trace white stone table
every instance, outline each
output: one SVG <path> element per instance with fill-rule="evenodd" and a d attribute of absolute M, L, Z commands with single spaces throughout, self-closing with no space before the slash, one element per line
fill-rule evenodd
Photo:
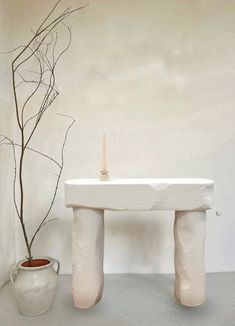
<path fill-rule="evenodd" d="M 202 305 L 205 301 L 205 281 L 204 248 L 206 216 L 206 210 L 212 208 L 213 190 L 213 181 L 205 179 L 156 179 L 116 179 L 109 181 L 103 181 L 88 179 L 68 180 L 65 184 L 65 202 L 67 207 L 72 207 L 74 212 L 72 251 L 73 255 L 73 295 L 75 307 L 88 308 L 96 304 L 102 296 L 104 279 L 103 268 L 104 240 L 104 210 L 124 211 L 175 210 L 174 236 L 175 242 L 175 297 L 182 305 L 191 306 Z"/>

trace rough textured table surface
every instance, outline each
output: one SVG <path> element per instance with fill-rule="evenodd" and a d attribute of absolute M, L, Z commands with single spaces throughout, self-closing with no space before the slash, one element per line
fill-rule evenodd
<path fill-rule="evenodd" d="M 160 179 L 154 178 L 140 179 L 115 179 L 108 181 L 100 181 L 96 179 L 77 179 L 65 181 L 65 202 L 67 207 L 86 207 L 99 209 L 116 210 L 176 210 L 205 210 L 211 208 L 212 204 L 213 181 L 207 179 L 185 178 L 172 178 Z"/>
<path fill-rule="evenodd" d="M 102 296 L 104 281 L 103 267 L 104 245 L 104 210 L 128 211 L 149 210 L 175 210 L 174 232 L 175 246 L 175 298 L 184 306 L 197 306 L 202 304 L 206 301 L 205 290 L 205 278 L 204 247 L 206 219 L 206 210 L 212 208 L 213 194 L 213 181 L 205 179 L 185 179 L 181 178 L 173 179 L 152 179 L 120 179 L 105 181 L 86 179 L 69 180 L 65 184 L 65 202 L 67 207 L 72 207 L 74 212 L 73 235 L 73 294 L 75 307 L 88 308 L 96 304 Z"/>

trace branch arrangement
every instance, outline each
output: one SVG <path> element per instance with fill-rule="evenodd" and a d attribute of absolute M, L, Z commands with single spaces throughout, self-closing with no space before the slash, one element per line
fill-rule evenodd
<path fill-rule="evenodd" d="M 61 58 L 70 47 L 72 33 L 70 27 L 65 24 L 65 20 L 74 13 L 86 7 L 86 5 L 74 9 L 69 7 L 54 18 L 53 17 L 57 8 L 60 4 L 62 0 L 58 0 L 37 29 L 36 32 L 32 31 L 33 35 L 26 45 L 20 46 L 13 50 L 6 53 L 18 52 L 11 63 L 12 85 L 17 126 L 20 134 L 20 142 L 18 143 L 4 135 L 0 135 L 0 145 L 8 145 L 12 147 L 14 162 L 13 196 L 15 209 L 21 225 L 28 255 L 27 259 L 31 262 L 33 258 L 32 253 L 32 246 L 36 237 L 41 229 L 48 223 L 56 219 L 48 219 L 49 215 L 54 204 L 64 164 L 64 151 L 69 131 L 75 122 L 73 118 L 66 115 L 59 115 L 71 120 L 66 130 L 61 148 L 61 160 L 59 162 L 52 157 L 36 149 L 31 147 L 31 142 L 45 114 L 52 106 L 59 93 L 56 83 L 56 68 L 58 63 Z M 23 173 L 24 169 L 25 155 L 26 151 L 33 152 L 53 162 L 58 169 L 57 177 L 55 187 L 49 207 L 38 226 L 30 239 L 25 225 L 25 214 L 24 210 L 25 204 L 25 194 L 24 177 Z M 57 27 L 61 27 L 66 31 L 68 36 L 66 45 L 59 49 L 58 43 L 59 37 Z M 30 90 L 23 100 L 21 95 L 24 93 L 25 89 Z M 19 149 L 19 155 L 17 155 L 16 149 Z M 38 104 L 39 95 L 40 99 Z"/>

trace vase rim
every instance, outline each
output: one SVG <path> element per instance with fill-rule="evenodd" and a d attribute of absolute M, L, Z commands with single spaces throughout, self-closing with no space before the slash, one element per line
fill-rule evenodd
<path fill-rule="evenodd" d="M 55 262 L 53 258 L 52 257 L 44 256 L 37 256 L 33 257 L 33 260 L 37 260 L 37 259 L 41 260 L 45 260 L 49 261 L 49 263 L 41 266 L 37 266 L 31 267 L 23 266 L 21 265 L 29 260 L 27 259 L 23 259 L 17 262 L 16 267 L 21 270 L 30 271 L 37 271 L 43 269 L 45 269 L 51 267 L 54 263 Z"/>

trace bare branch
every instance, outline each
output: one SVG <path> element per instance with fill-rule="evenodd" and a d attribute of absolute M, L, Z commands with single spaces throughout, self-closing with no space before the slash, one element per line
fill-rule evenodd
<path fill-rule="evenodd" d="M 58 218 L 52 218 L 52 219 L 45 221 L 42 225 L 41 229 L 47 224 L 53 221 L 58 220 L 60 219 Z"/>
<path fill-rule="evenodd" d="M 2 136 L 2 140 L 0 141 L 0 145 L 4 144 L 3 141 L 7 140 L 12 146 L 13 153 L 14 165 L 14 169 L 13 186 L 13 197 L 14 205 L 17 215 L 19 218 L 20 219 L 19 209 L 17 204 L 16 195 L 16 182 L 17 168 L 17 164 L 15 148 L 14 143 L 10 138 L 4 135 L 0 135 L 1 138 Z"/>
<path fill-rule="evenodd" d="M 0 54 L 4 54 L 2 55 L 6 54 L 10 54 L 16 51 L 21 48 L 26 48 L 24 47 L 26 46 L 23 45 L 19 46 L 11 50 L 6 51 L 4 52 L 0 52 Z"/>
<path fill-rule="evenodd" d="M 33 152 L 45 157 L 46 158 L 50 160 L 54 163 L 60 168 L 61 168 L 61 164 L 60 164 L 54 159 L 50 156 L 38 150 L 34 149 L 30 147 L 26 147 L 26 149 Z M 21 145 L 13 142 L 10 142 L 6 143 L 8 142 L 3 143 L 5 142 L 0 142 L 0 145 L 10 145 L 18 147 L 21 147 Z"/>
<path fill-rule="evenodd" d="M 44 224 L 48 217 L 54 204 L 58 189 L 59 183 L 63 169 L 64 165 L 64 150 L 69 132 L 75 122 L 76 122 L 75 119 L 69 116 L 64 115 L 60 114 L 60 116 L 66 117 L 72 119 L 72 121 L 69 125 L 65 133 L 64 140 L 62 145 L 61 154 L 61 167 L 59 171 L 59 173 L 57 177 L 56 184 L 52 199 L 46 214 L 44 218 L 42 220 L 40 224 L 33 235 L 31 240 L 30 243 L 30 248 L 32 248 L 32 245 L 38 233 L 45 224 Z"/>
<path fill-rule="evenodd" d="M 62 0 L 58 0 L 55 4 L 52 9 L 46 17 L 42 22 L 38 28 L 36 33 L 38 34 L 39 33 L 41 28 L 42 28 L 45 23 L 50 17 L 53 13 L 58 5 L 60 4 Z"/>
<path fill-rule="evenodd" d="M 36 236 L 43 226 L 53 220 L 47 220 L 53 206 L 56 196 L 64 164 L 64 151 L 69 131 L 75 121 L 71 116 L 72 121 L 66 130 L 61 149 L 61 162 L 57 162 L 54 158 L 35 149 L 29 146 L 33 136 L 38 129 L 39 125 L 45 114 L 52 106 L 59 93 L 56 83 L 56 77 L 55 70 L 60 59 L 70 46 L 72 34 L 71 29 L 63 22 L 69 17 L 76 12 L 86 7 L 87 5 L 81 6 L 74 9 L 68 7 L 56 16 L 53 17 L 62 0 L 56 0 L 55 4 L 43 20 L 35 32 L 32 29 L 32 36 L 26 44 L 8 52 L 9 53 L 19 50 L 13 60 L 11 65 L 13 96 L 17 123 L 20 133 L 21 140 L 18 144 L 5 137 L 0 140 L 0 145 L 6 144 L 11 145 L 13 149 L 15 168 L 15 173 L 13 185 L 14 191 L 14 202 L 18 217 L 19 217 L 28 254 L 29 261 L 32 261 L 31 247 Z M 58 166 L 59 171 L 56 177 L 56 184 L 50 204 L 46 213 L 30 241 L 27 232 L 25 224 L 25 213 L 24 208 L 25 204 L 24 165 L 25 154 L 28 150 L 45 157 L 54 163 Z M 68 42 L 63 49 L 58 50 L 58 40 L 59 36 L 56 30 L 60 25 L 64 26 L 68 32 Z M 22 85 L 26 86 L 31 84 L 32 87 L 23 100 L 19 97 L 19 93 L 22 89 Z M 38 99 L 39 93 L 41 98 L 39 105 L 35 106 L 33 99 Z M 16 157 L 15 147 L 20 148 L 19 156 Z M 19 197 L 18 204 L 16 201 L 16 190 L 19 190 Z M 36 69 L 29 70 L 29 65 L 36 64 Z"/>
<path fill-rule="evenodd" d="M 57 64 L 59 60 L 62 56 L 69 48 L 71 44 L 72 39 L 72 35 L 71 28 L 62 22 L 61 23 L 67 28 L 69 36 L 69 41 L 66 47 L 61 52 L 58 56 L 55 62 L 55 66 Z"/>
<path fill-rule="evenodd" d="M 41 44 L 52 30 L 61 22 L 67 18 L 72 14 L 88 6 L 88 4 L 84 5 L 73 10 L 68 10 L 68 9 L 58 17 L 55 19 L 40 31 L 37 32 L 31 40 L 20 53 L 13 61 L 13 67 L 14 65 L 14 64 L 18 59 L 32 43 L 35 39 L 49 29 L 49 30 L 45 35 L 40 43 Z M 31 58 L 33 54 L 31 54 L 31 55 L 27 57 L 15 67 L 14 68 L 15 72 L 19 67 L 20 66 Z M 36 52 L 38 48 L 34 50 Z"/>

